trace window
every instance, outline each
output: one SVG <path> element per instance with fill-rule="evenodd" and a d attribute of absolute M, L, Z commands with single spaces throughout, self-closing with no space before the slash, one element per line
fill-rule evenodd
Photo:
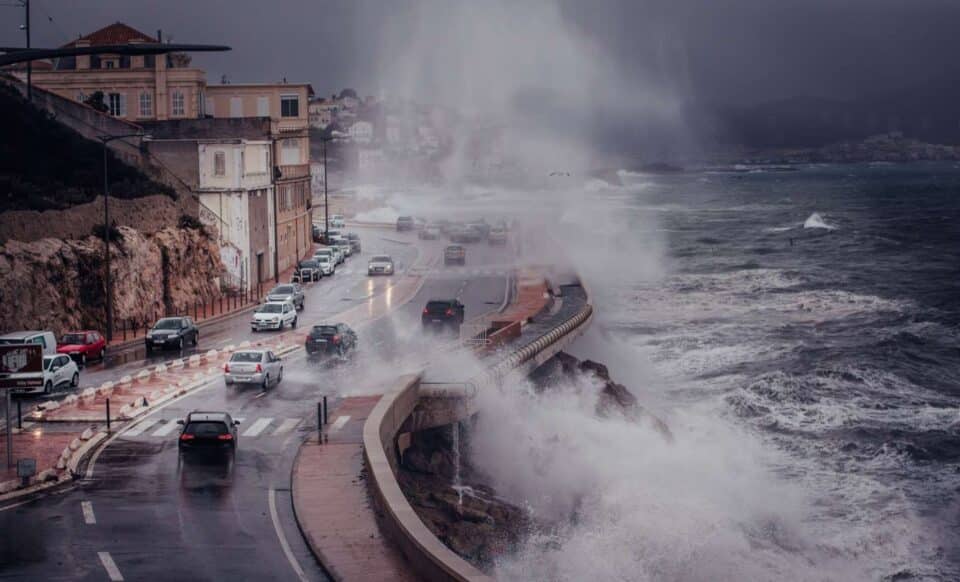
<path fill-rule="evenodd" d="M 299 140 L 290 138 L 282 140 L 281 145 L 281 164 L 285 165 L 300 164 L 300 147 Z"/>
<path fill-rule="evenodd" d="M 242 117 L 242 101 L 240 97 L 230 97 L 230 116 L 235 118 Z"/>
<path fill-rule="evenodd" d="M 215 116 L 215 103 L 214 99 L 210 97 L 205 97 L 205 114 L 211 116 Z"/>
<path fill-rule="evenodd" d="M 270 117 L 269 102 L 269 97 L 258 97 L 257 102 L 257 116 L 262 117 Z"/>
<path fill-rule="evenodd" d="M 123 117 L 127 115 L 126 106 L 126 97 L 124 94 L 116 93 L 108 93 L 108 103 L 110 114 L 119 117 Z"/>
<path fill-rule="evenodd" d="M 171 98 L 172 103 L 171 114 L 174 116 L 185 116 L 185 100 L 183 92 L 178 90 L 172 91 Z"/>
<path fill-rule="evenodd" d="M 281 95 L 281 117 L 299 117 L 299 96 L 295 95 Z"/>
<path fill-rule="evenodd" d="M 225 159 L 225 152 L 217 151 L 214 155 L 214 176 L 226 176 Z"/>
<path fill-rule="evenodd" d="M 105 60 L 107 61 L 103 61 L 104 68 L 107 69 L 111 69 L 115 68 L 116 63 L 112 60 Z"/>
<path fill-rule="evenodd" d="M 153 113 L 152 94 L 148 92 L 141 92 L 139 96 L 139 113 L 140 117 L 152 117 Z"/>

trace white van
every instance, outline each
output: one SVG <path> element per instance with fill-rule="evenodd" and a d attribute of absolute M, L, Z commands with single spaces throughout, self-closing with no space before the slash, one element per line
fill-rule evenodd
<path fill-rule="evenodd" d="M 52 356 L 57 354 L 57 343 L 54 334 L 49 331 L 22 331 L 10 333 L 0 336 L 0 344 L 18 344 L 31 343 L 40 344 L 43 348 L 43 356 Z"/>

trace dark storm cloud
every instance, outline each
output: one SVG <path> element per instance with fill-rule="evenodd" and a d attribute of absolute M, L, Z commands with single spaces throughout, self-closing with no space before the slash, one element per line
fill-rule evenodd
<path fill-rule="evenodd" d="M 701 100 L 754 101 L 791 96 L 855 96 L 958 75 L 960 3 L 954 0 L 619 0 L 600 1 L 562 0 L 563 18 L 613 56 L 625 76 L 640 75 L 648 82 L 662 83 L 676 93 Z M 197 56 L 197 62 L 209 69 L 211 82 L 224 74 L 236 81 L 289 79 L 310 81 L 321 94 L 343 86 L 356 86 L 362 93 L 374 93 L 394 46 L 384 46 L 383 36 L 395 39 L 418 34 L 417 12 L 412 1 L 222 0 L 169 0 L 165 2 L 34 0 L 34 45 L 55 46 L 118 19 L 150 33 L 160 28 L 178 41 L 224 43 L 235 47 L 231 54 Z M 14 45 L 23 41 L 18 29 L 22 10 L 2 6 L 0 43 Z"/>

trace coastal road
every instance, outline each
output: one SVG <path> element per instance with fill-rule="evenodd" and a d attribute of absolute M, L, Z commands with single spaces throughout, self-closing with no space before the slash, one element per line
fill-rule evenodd
<path fill-rule="evenodd" d="M 316 402 L 326 394 L 334 409 L 330 421 L 340 427 L 357 420 L 337 417 L 335 405 L 339 396 L 376 392 L 379 385 L 423 361 L 449 340 L 420 334 L 419 313 L 428 298 L 461 297 L 470 318 L 497 308 L 504 300 L 509 250 L 473 244 L 468 251 L 468 268 L 437 268 L 428 274 L 412 301 L 393 307 L 390 315 L 356 325 L 361 346 L 349 361 L 321 364 L 307 361 L 301 349 L 285 357 L 283 383 L 269 390 L 226 388 L 221 379 L 150 414 L 120 434 L 98 457 L 89 477 L 68 490 L 0 512 L 0 532 L 18 532 L 0 541 L 0 577 L 16 580 L 140 580 L 163 579 L 214 580 L 325 580 L 324 574 L 304 544 L 293 518 L 290 489 L 290 471 L 299 443 L 316 429 Z M 181 464 L 177 455 L 175 420 L 196 409 L 225 410 L 241 420 L 238 452 L 232 466 L 217 464 Z M 364 303 L 364 292 L 387 284 L 390 278 L 367 279 L 365 275 L 356 279 L 334 277 L 325 292 L 311 295 L 308 316 L 301 315 L 301 326 L 336 320 L 336 314 Z M 389 251 L 440 255 L 444 241 L 425 242 L 384 232 L 385 242 L 406 248 Z M 245 318 L 230 336 L 250 331 Z M 365 257 L 380 251 L 365 240 Z M 232 344 L 246 336 L 230 338 Z M 125 368 L 117 365 L 114 375 Z"/>

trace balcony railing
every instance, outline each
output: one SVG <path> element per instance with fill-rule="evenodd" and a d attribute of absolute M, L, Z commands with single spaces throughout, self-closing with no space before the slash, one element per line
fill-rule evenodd
<path fill-rule="evenodd" d="M 277 178 L 281 180 L 286 180 L 309 177 L 310 173 L 310 168 L 309 164 L 292 164 L 288 165 L 281 165 L 277 166 Z"/>

